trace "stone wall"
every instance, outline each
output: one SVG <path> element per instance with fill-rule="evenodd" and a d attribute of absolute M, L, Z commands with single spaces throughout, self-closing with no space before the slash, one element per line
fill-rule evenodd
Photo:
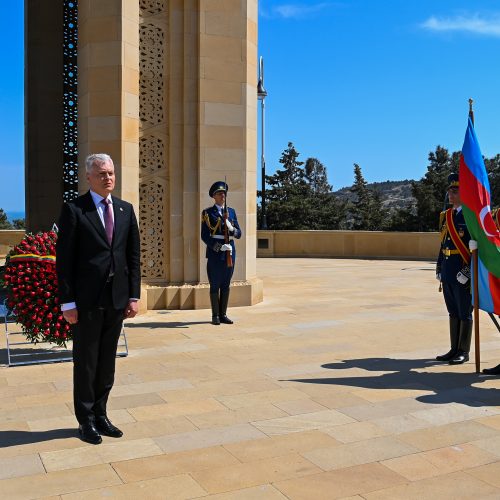
<path fill-rule="evenodd" d="M 257 238 L 258 248 L 257 257 L 317 257 L 362 258 L 428 260 L 435 260 L 437 256 L 439 247 L 439 232 L 382 232 L 360 231 L 257 231 Z"/>

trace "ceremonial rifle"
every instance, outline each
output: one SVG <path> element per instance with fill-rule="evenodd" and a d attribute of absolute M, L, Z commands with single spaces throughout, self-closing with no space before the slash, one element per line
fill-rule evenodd
<path fill-rule="evenodd" d="M 226 176 L 225 179 L 225 189 L 226 187 L 225 193 L 224 216 L 224 243 L 226 244 L 230 244 L 229 236 L 229 232 L 227 226 L 228 213 L 227 194 L 228 191 L 227 188 Z M 228 268 L 233 267 L 233 262 L 231 252 L 227 251 L 226 252 L 226 263 Z"/>

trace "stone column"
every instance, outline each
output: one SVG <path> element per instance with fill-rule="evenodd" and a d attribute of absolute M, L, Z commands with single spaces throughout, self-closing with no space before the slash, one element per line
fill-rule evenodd
<path fill-rule="evenodd" d="M 87 189 L 84 160 L 89 153 L 107 153 L 111 155 L 115 164 L 117 179 L 115 195 L 133 204 L 137 213 L 139 208 L 139 96 L 139 2 L 128 0 L 79 0 L 78 82 L 79 92 L 79 114 L 78 123 L 79 145 L 79 191 L 84 193 Z"/>
<path fill-rule="evenodd" d="M 25 5 L 25 123 L 25 183 L 27 228 L 31 231 L 49 230 L 53 223 L 57 221 L 63 201 L 63 45 L 63 1 L 26 0 Z"/>
<path fill-rule="evenodd" d="M 233 290 L 233 299 L 249 305 L 262 300 L 262 284 L 256 277 L 256 168 L 257 154 L 256 150 L 257 98 L 256 88 L 257 78 L 257 0 L 227 0 L 223 1 L 201 0 L 200 23 L 200 147 L 199 199 L 201 207 L 210 205 L 214 202 L 208 196 L 208 188 L 214 182 L 226 178 L 229 186 L 228 204 L 235 208 L 245 237 L 237 243 L 237 259 L 234 280 L 245 285 L 240 290 L 236 285 Z M 206 278 L 204 262 L 200 258 L 200 276 L 204 282 Z"/>

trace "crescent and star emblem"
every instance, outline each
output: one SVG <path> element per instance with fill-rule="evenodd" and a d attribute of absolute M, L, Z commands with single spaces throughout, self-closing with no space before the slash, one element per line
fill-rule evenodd
<path fill-rule="evenodd" d="M 491 215 L 490 205 L 486 205 L 481 209 L 479 216 L 482 228 L 488 237 L 494 237 L 498 236 L 498 231 Z M 488 225 L 488 229 L 486 228 L 486 224 Z M 488 215 L 489 213 L 489 217 L 487 217 Z"/>

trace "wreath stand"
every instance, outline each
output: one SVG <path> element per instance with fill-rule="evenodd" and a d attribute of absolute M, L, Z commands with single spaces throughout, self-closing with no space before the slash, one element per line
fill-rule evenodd
<path fill-rule="evenodd" d="M 6 339 L 8 366 L 15 366 L 37 364 L 72 361 L 72 350 L 69 348 L 59 347 L 47 342 L 42 342 L 36 343 L 24 340 L 19 341 L 15 338 L 23 338 L 22 332 L 18 331 L 9 331 L 9 324 L 16 323 L 15 314 L 7 308 L 6 301 L 0 303 L 0 317 L 4 322 Z M 118 343 L 117 357 L 124 357 L 128 356 L 128 345 L 125 331 L 123 326 Z M 18 346 L 32 346 L 22 348 Z M 38 345 L 47 347 L 35 347 Z"/>

